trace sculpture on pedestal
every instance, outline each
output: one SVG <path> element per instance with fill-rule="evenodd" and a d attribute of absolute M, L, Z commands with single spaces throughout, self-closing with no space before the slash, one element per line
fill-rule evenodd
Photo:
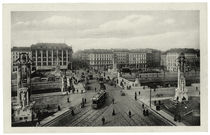
<path fill-rule="evenodd" d="M 34 102 L 31 102 L 30 104 L 31 86 L 31 68 L 32 62 L 29 57 L 29 54 L 27 53 L 20 53 L 15 65 L 17 66 L 17 105 L 15 106 L 13 106 L 13 116 L 12 120 L 16 122 L 19 122 L 32 121 L 32 117 L 33 113 L 32 109 Z"/>
<path fill-rule="evenodd" d="M 182 102 L 184 100 L 188 101 L 188 97 L 187 92 L 188 91 L 186 87 L 185 72 L 185 57 L 183 53 L 181 53 L 178 58 L 178 80 L 177 84 L 178 86 L 175 91 L 175 95 L 174 100 L 176 100 L 180 102 Z"/>

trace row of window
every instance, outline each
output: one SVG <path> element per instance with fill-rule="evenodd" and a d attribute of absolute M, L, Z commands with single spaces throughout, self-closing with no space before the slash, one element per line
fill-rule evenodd
<path fill-rule="evenodd" d="M 41 53 L 42 51 L 42 56 L 45 57 L 47 57 L 48 54 L 48 57 L 53 55 L 54 56 L 58 56 L 56 55 L 60 56 L 64 55 L 62 56 L 67 56 L 67 54 L 70 55 L 71 54 L 71 50 L 33 50 L 32 52 L 32 56 L 35 57 L 36 57 L 36 53 L 37 51 L 37 56 L 40 57 L 41 57 Z"/>
<path fill-rule="evenodd" d="M 112 60 L 112 58 L 90 58 L 90 60 Z"/>
<path fill-rule="evenodd" d="M 67 65 L 69 63 L 66 62 L 62 62 L 64 63 L 60 62 L 59 63 L 55 62 L 44 62 L 46 61 L 42 62 L 42 65 L 40 61 L 38 61 L 37 64 L 37 66 L 54 66 L 58 65 L 58 64 L 62 66 L 63 65 Z"/>

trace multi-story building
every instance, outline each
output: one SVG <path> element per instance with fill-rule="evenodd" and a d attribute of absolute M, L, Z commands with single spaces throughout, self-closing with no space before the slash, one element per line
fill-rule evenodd
<path fill-rule="evenodd" d="M 17 70 L 17 65 L 15 65 L 17 60 L 18 60 L 19 56 L 21 53 L 25 53 L 29 55 L 29 59 L 32 59 L 31 48 L 29 47 L 14 47 L 11 49 L 12 57 L 11 55 L 11 60 L 12 64 L 11 62 L 11 68 L 12 72 L 16 72 Z"/>
<path fill-rule="evenodd" d="M 101 49 L 89 49 L 91 50 L 86 50 L 88 53 L 89 64 L 92 69 L 101 70 L 107 70 L 107 69 L 112 67 L 113 61 L 113 52 L 111 50 Z"/>
<path fill-rule="evenodd" d="M 166 55 L 167 53 L 166 52 L 162 52 L 161 55 L 161 60 L 160 64 L 163 69 L 164 67 L 164 71 L 166 67 Z"/>
<path fill-rule="evenodd" d="M 67 45 L 68 44 L 60 43 L 39 43 L 31 45 L 32 56 L 33 66 L 36 70 L 49 70 L 58 66 L 61 68 L 59 69 L 66 69 L 69 67 L 71 67 L 72 61 L 72 47 Z"/>
<path fill-rule="evenodd" d="M 158 50 L 152 49 L 148 49 L 152 52 L 150 52 L 151 58 L 150 63 L 151 61 L 150 65 L 147 66 L 154 68 L 160 67 L 161 59 L 161 52 Z"/>
<path fill-rule="evenodd" d="M 113 61 L 114 59 L 114 64 L 116 64 L 117 68 L 119 68 L 120 70 L 120 68 L 128 66 L 129 62 L 128 63 L 129 59 L 129 55 L 127 54 L 129 54 L 129 50 L 125 49 L 113 49 L 113 54 L 114 58 Z"/>
<path fill-rule="evenodd" d="M 130 50 L 128 56 L 129 54 L 129 66 L 135 68 L 140 68 L 144 70 L 147 68 L 147 61 L 148 63 L 147 59 L 149 55 L 148 56 L 148 51 L 144 49 L 137 49 L 133 50 Z"/>
<path fill-rule="evenodd" d="M 195 61 L 195 60 L 199 60 L 197 51 L 193 49 L 171 49 L 167 51 L 166 52 L 165 62 L 162 63 L 165 63 L 165 66 L 168 71 L 172 72 L 176 72 L 178 71 L 177 66 L 178 68 L 178 61 L 177 61 L 180 54 L 181 53 L 183 52 L 185 56 L 186 61 L 187 63 L 191 63 Z M 164 59 L 161 60 L 164 61 Z"/>

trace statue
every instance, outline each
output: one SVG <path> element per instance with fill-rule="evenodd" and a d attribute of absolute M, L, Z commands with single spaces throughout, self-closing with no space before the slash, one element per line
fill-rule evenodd
<path fill-rule="evenodd" d="M 32 121 L 32 117 L 33 113 L 32 108 L 35 102 L 31 102 L 30 104 L 30 90 L 31 70 L 32 61 L 30 60 L 29 55 L 28 53 L 20 53 L 15 65 L 17 66 L 17 105 L 12 106 L 13 112 L 13 121 L 18 122 Z M 24 116 L 24 120 L 23 118 Z"/>

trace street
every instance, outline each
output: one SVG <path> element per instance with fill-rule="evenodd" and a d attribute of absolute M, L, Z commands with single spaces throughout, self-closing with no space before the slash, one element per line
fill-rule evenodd
<path fill-rule="evenodd" d="M 143 114 L 143 110 L 142 105 L 138 102 L 134 100 L 134 96 L 133 98 L 126 94 L 125 96 L 121 96 L 120 89 L 122 88 L 111 86 L 105 83 L 108 95 L 108 96 L 105 103 L 101 108 L 97 109 L 93 109 L 91 106 L 91 98 L 87 98 L 87 103 L 86 103 L 84 108 L 80 108 L 76 111 L 74 117 L 70 114 L 63 118 L 57 122 L 56 121 L 56 125 L 51 125 L 54 126 L 147 126 L 147 125 L 152 126 L 164 126 L 169 125 L 169 124 L 165 122 L 160 118 L 152 113 L 150 112 L 149 111 L 149 116 L 144 116 Z M 91 86 L 97 86 L 97 81 L 93 80 L 89 82 L 91 82 Z M 103 116 L 105 118 L 105 122 L 104 125 L 102 125 L 102 120 Z M 83 97 L 89 97 L 91 96 L 87 96 L 92 90 L 88 91 L 87 90 L 86 96 Z M 131 118 L 129 118 L 128 112 L 131 111 Z M 115 101 L 113 105 L 112 101 L 113 97 Z M 116 115 L 112 115 L 114 109 Z"/>

